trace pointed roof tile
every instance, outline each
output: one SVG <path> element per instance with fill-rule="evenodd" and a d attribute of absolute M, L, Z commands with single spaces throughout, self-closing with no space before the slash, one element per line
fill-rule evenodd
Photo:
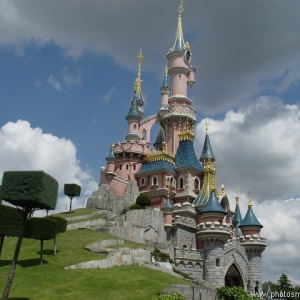
<path fill-rule="evenodd" d="M 203 149 L 202 153 L 200 157 L 200 161 L 202 162 L 206 159 L 212 159 L 210 160 L 215 161 L 215 158 L 212 150 L 208 133 L 206 133 Z"/>
<path fill-rule="evenodd" d="M 253 205 L 249 205 L 248 208 L 246 215 L 242 221 L 241 222 L 239 226 L 239 228 L 243 227 L 244 226 L 257 226 L 262 228 L 263 227 L 256 217 L 253 211 L 252 206 Z"/>
<path fill-rule="evenodd" d="M 211 212 L 214 212 L 223 213 L 225 216 L 227 213 L 222 206 L 219 201 L 215 190 L 212 190 L 208 201 L 202 210 L 201 210 L 200 214 Z"/>

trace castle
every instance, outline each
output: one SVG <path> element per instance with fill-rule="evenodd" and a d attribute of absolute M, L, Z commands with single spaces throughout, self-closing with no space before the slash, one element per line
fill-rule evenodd
<path fill-rule="evenodd" d="M 161 102 L 158 112 L 144 119 L 144 100 L 142 90 L 141 67 L 144 58 L 141 51 L 138 57 L 138 71 L 134 86 L 134 93 L 126 119 L 128 123 L 127 134 L 124 141 L 113 144 L 106 159 L 108 165 L 101 169 L 100 187 L 105 186 L 121 199 L 126 194 L 129 183 L 135 181 L 141 194 L 147 194 L 151 200 L 151 207 L 163 214 L 166 238 L 172 246 L 176 268 L 198 279 L 207 281 L 215 287 L 240 285 L 248 292 L 261 291 L 262 280 L 261 271 L 261 254 L 266 246 L 266 240 L 259 234 L 262 226 L 253 212 L 251 192 L 249 196 L 248 211 L 243 219 L 239 207 L 239 198 L 237 192 L 235 212 L 231 210 L 224 186 L 217 190 L 215 180 L 216 166 L 208 131 L 208 126 L 206 122 L 206 134 L 202 153 L 199 160 L 194 151 L 194 129 L 197 111 L 192 107 L 192 100 L 188 98 L 187 89 L 195 84 L 195 70 L 191 64 L 192 53 L 190 45 L 184 41 L 182 22 L 183 6 L 182 1 L 179 7 L 177 31 L 174 45 L 167 53 L 168 62 L 163 83 L 161 87 Z M 150 133 L 152 126 L 157 123 L 160 125 L 153 150 L 150 141 Z"/>

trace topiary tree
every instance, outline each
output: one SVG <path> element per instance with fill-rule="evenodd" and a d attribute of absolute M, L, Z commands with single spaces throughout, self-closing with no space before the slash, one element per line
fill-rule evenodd
<path fill-rule="evenodd" d="M 10 236 L 15 237 L 19 236 L 23 218 L 23 211 L 9 206 L 4 205 L 0 205 L 0 256 L 1 258 L 1 254 L 5 236 Z"/>
<path fill-rule="evenodd" d="M 58 229 L 58 221 L 53 218 L 31 218 L 27 221 L 25 233 L 25 238 L 29 238 L 36 239 L 40 240 L 40 264 L 43 264 L 43 246 L 44 240 L 47 240 L 54 239 L 57 233 Z"/>
<path fill-rule="evenodd" d="M 55 236 L 54 241 L 54 255 L 56 255 L 56 251 L 57 247 L 56 242 L 56 238 L 57 234 L 64 232 L 66 231 L 67 227 L 67 220 L 63 218 L 54 216 L 49 216 L 46 218 L 50 218 L 56 220 L 58 223 L 57 229 L 57 233 Z"/>
<path fill-rule="evenodd" d="M 10 203 L 23 209 L 24 211 L 19 235 L 13 258 L 10 273 L 3 293 L 2 300 L 7 300 L 9 295 L 15 272 L 17 262 L 20 250 L 26 227 L 27 220 L 29 215 L 32 214 L 35 209 L 48 209 L 50 210 L 55 209 L 58 192 L 58 183 L 54 178 L 42 171 L 10 171 L 8 172 L 4 172 L 2 181 L 1 198 Z"/>
<path fill-rule="evenodd" d="M 80 196 L 81 188 L 79 185 L 73 183 L 71 184 L 65 184 L 64 187 L 64 194 L 70 198 L 70 209 L 69 213 L 71 213 L 72 203 L 73 198 L 77 196 Z"/>
<path fill-rule="evenodd" d="M 136 200 L 136 204 L 143 208 L 148 207 L 146 206 L 151 206 L 151 200 L 148 195 L 144 194 L 142 194 L 138 196 Z"/>

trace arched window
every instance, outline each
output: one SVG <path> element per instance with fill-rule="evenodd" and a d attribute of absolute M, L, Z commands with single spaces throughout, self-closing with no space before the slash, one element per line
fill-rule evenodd
<path fill-rule="evenodd" d="M 179 181 L 179 189 L 183 189 L 184 187 L 184 179 L 181 177 Z"/>
<path fill-rule="evenodd" d="M 145 185 L 145 177 L 142 177 L 141 180 L 141 186 Z"/>
<path fill-rule="evenodd" d="M 130 169 L 129 168 L 129 164 L 126 164 L 126 170 Z"/>
<path fill-rule="evenodd" d="M 152 185 L 157 185 L 158 183 L 158 181 L 157 176 L 153 176 L 152 181 Z"/>
<path fill-rule="evenodd" d="M 134 124 L 133 128 L 135 132 L 137 129 L 137 124 Z"/>
<path fill-rule="evenodd" d="M 136 165 L 134 163 L 133 168 L 133 170 L 136 170 Z"/>
<path fill-rule="evenodd" d="M 145 140 L 146 140 L 147 132 L 145 129 L 143 129 L 142 134 L 142 139 Z"/>
<path fill-rule="evenodd" d="M 120 165 L 120 170 L 122 170 L 122 165 Z"/>
<path fill-rule="evenodd" d="M 199 190 L 199 179 L 197 178 L 195 178 L 194 183 L 194 190 Z"/>

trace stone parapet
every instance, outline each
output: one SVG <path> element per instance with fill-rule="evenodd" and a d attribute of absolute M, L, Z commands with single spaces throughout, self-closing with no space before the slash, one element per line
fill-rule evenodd
<path fill-rule="evenodd" d="M 196 227 L 195 220 L 191 218 L 182 216 L 180 215 L 175 215 L 173 223 L 174 225 L 178 226 L 182 226 L 191 228 L 195 230 L 196 232 Z M 173 213 L 175 214 L 175 212 Z"/>
<path fill-rule="evenodd" d="M 239 238 L 239 241 L 244 248 L 245 248 L 247 252 L 250 251 L 254 251 L 263 252 L 266 246 L 267 246 L 266 242 L 266 238 L 263 237 L 258 235 L 248 235 L 244 236 L 240 236 Z"/>
<path fill-rule="evenodd" d="M 231 236 L 231 231 L 230 224 L 225 223 L 221 224 L 218 222 L 203 222 L 197 225 L 197 238 L 203 241 L 207 240 L 212 241 L 224 241 L 228 240 Z"/>

